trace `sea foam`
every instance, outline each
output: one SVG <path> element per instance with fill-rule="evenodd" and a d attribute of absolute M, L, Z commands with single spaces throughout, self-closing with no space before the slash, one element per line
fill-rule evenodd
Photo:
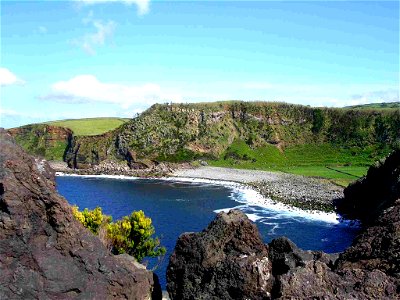
<path fill-rule="evenodd" d="M 235 207 L 216 210 L 213 212 L 227 211 L 234 209 L 241 209 L 248 208 L 252 206 L 256 206 L 261 208 L 267 212 L 274 212 L 276 218 L 282 217 L 291 218 L 301 218 L 306 220 L 321 221 L 333 224 L 353 225 L 348 222 L 344 222 L 337 213 L 329 213 L 312 210 L 305 210 L 289 206 L 285 204 L 273 201 L 272 199 L 265 197 L 255 190 L 245 185 L 236 182 L 228 181 L 183 177 L 164 177 L 160 178 L 146 178 L 147 180 L 151 179 L 156 180 L 187 183 L 224 186 L 232 189 L 231 198 L 235 201 L 243 204 Z M 98 178 L 126 180 L 144 180 L 141 178 L 122 175 L 88 175 L 68 174 L 60 172 L 56 172 L 56 176 L 73 176 L 85 178 Z M 263 218 L 264 215 L 247 213 L 247 214 L 251 220 L 256 221 Z"/>

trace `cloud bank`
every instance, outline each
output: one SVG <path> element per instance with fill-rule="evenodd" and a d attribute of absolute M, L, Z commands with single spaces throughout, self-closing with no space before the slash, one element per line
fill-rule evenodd
<path fill-rule="evenodd" d="M 24 82 L 24 81 L 20 79 L 8 69 L 6 68 L 0 68 L 0 86 L 6 86 L 18 84 L 23 84 Z"/>
<path fill-rule="evenodd" d="M 117 104 L 125 109 L 133 106 L 140 107 L 147 107 L 157 102 L 161 103 L 171 101 L 176 102 L 180 102 L 182 98 L 181 95 L 165 91 L 158 85 L 153 83 L 149 83 L 142 85 L 137 85 L 101 82 L 94 75 L 79 75 L 67 80 L 54 83 L 51 87 L 51 91 L 47 94 L 39 97 L 40 99 L 68 103 L 80 103 L 97 102 Z"/>

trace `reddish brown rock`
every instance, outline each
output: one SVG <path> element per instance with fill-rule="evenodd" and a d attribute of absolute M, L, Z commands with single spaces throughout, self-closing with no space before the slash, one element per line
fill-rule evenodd
<path fill-rule="evenodd" d="M 154 282 L 152 272 L 135 267 L 133 263 L 124 257 L 117 257 L 110 255 L 98 238 L 93 235 L 73 218 L 70 207 L 64 198 L 58 195 L 55 189 L 52 173 L 46 162 L 36 160 L 14 143 L 10 135 L 0 128 L 0 293 L 0 299 L 149 299 L 160 288 Z"/>

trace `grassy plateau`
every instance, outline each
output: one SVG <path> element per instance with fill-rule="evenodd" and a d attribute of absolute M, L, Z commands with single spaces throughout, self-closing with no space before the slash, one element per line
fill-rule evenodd
<path fill-rule="evenodd" d="M 67 128 L 71 129 L 74 133 L 74 135 L 79 136 L 90 136 L 102 134 L 115 129 L 123 124 L 129 120 L 125 118 L 116 118 L 107 117 L 103 118 L 94 118 L 76 119 L 72 119 L 56 121 L 50 121 L 45 124 Z"/>

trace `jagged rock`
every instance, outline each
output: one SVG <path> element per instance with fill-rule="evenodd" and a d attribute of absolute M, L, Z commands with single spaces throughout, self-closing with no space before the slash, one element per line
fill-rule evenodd
<path fill-rule="evenodd" d="M 345 197 L 338 200 L 336 204 L 338 212 L 348 218 L 362 220 L 364 224 L 376 220 L 377 216 L 385 209 L 393 205 L 394 201 L 400 198 L 400 149 L 394 151 L 385 159 L 378 162 L 369 168 L 367 175 L 351 184 L 344 190 Z"/>
<path fill-rule="evenodd" d="M 172 299 L 261 299 L 267 298 L 272 286 L 271 273 L 271 265 L 269 260 L 267 247 L 263 243 L 255 225 L 248 220 L 247 216 L 239 211 L 232 210 L 228 214 L 221 212 L 216 218 L 202 233 L 186 233 L 179 236 L 174 252 L 171 256 L 167 270 L 167 289 Z"/>
<path fill-rule="evenodd" d="M 0 299 L 150 299 L 152 292 L 161 297 L 157 278 L 153 279 L 152 272 L 138 268 L 130 261 L 122 256 L 118 257 L 110 255 L 99 239 L 92 234 L 73 218 L 68 202 L 56 192 L 52 173 L 45 161 L 39 161 L 28 155 L 14 143 L 10 135 L 0 128 L 0 293 Z"/>
<path fill-rule="evenodd" d="M 358 236 L 356 238 L 348 249 L 341 254 L 338 261 L 339 269 L 344 269 L 359 268 L 371 271 L 377 269 L 395 277 L 400 279 L 400 198 L 395 203 L 380 214 L 375 221 Z"/>
<path fill-rule="evenodd" d="M 318 261 L 308 261 L 305 265 L 285 274 L 278 276 L 277 281 L 273 295 L 273 299 L 369 299 L 395 299 L 398 297 L 397 284 L 395 279 L 378 270 L 371 271 L 367 271 L 360 269 L 347 269 L 341 273 L 333 272 L 325 263 Z"/>
<path fill-rule="evenodd" d="M 327 254 L 321 251 L 305 251 L 300 249 L 291 241 L 285 237 L 279 237 L 281 238 L 274 239 L 268 244 L 269 248 L 269 255 L 272 265 L 272 269 L 273 275 L 281 275 L 289 272 L 294 270 L 298 267 L 304 267 L 307 262 L 314 261 L 320 261 L 329 266 L 333 266 L 335 262 L 339 255 L 333 254 Z"/>
<path fill-rule="evenodd" d="M 398 229 L 391 237 L 396 240 L 390 250 L 386 251 L 387 258 L 380 257 L 374 258 L 368 257 L 369 253 L 360 247 L 348 250 L 338 258 L 338 254 L 328 254 L 318 251 L 303 251 L 287 238 L 277 238 L 267 245 L 263 245 L 256 227 L 242 212 L 233 210 L 228 213 L 220 213 L 207 229 L 200 233 L 189 233 L 181 235 L 172 254 L 167 271 L 167 288 L 171 299 L 395 299 L 399 297 L 400 285 L 398 270 L 399 266 Z M 387 241 L 380 240 L 382 244 L 373 245 L 380 249 L 384 249 Z M 400 215 L 395 206 L 389 213 Z M 382 219 L 392 225 L 393 219 Z M 394 227 L 399 223 L 396 216 Z"/>

